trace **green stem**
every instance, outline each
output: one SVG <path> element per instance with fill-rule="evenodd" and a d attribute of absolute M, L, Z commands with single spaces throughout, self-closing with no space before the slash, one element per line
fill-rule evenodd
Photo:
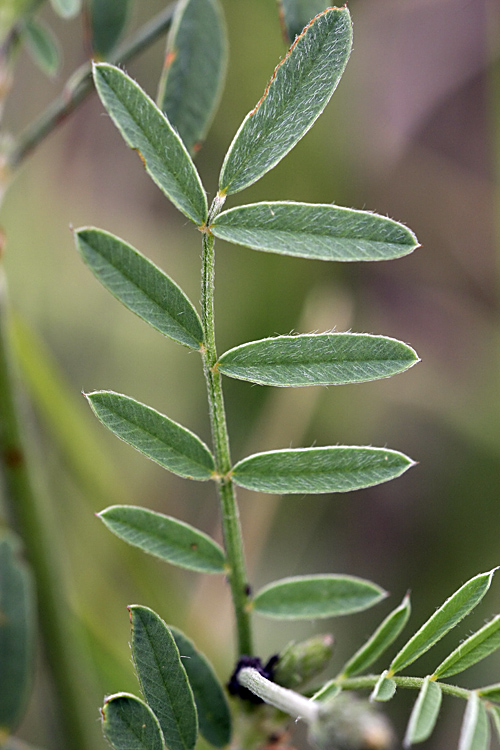
<path fill-rule="evenodd" d="M 231 461 L 221 376 L 216 367 L 217 355 L 215 340 L 214 313 L 214 277 L 215 269 L 214 236 L 204 227 L 203 236 L 202 277 L 202 290 L 201 301 L 205 343 L 202 353 L 204 371 L 207 387 L 211 425 L 218 482 L 218 491 L 221 507 L 223 537 L 228 565 L 228 580 L 230 585 L 236 622 L 239 655 L 251 655 L 253 651 L 250 617 L 248 612 L 249 594 L 239 513 L 234 485 L 230 477 Z M 216 199 L 211 209 L 211 220 L 219 212 L 223 201 Z"/>
<path fill-rule="evenodd" d="M 90 61 L 80 66 L 67 81 L 60 95 L 56 97 L 42 114 L 24 130 L 6 155 L 6 164 L 11 170 L 19 166 L 35 147 L 48 135 L 93 91 L 92 70 L 92 65 Z M 153 43 L 170 27 L 175 7 L 174 2 L 137 31 L 132 38 L 118 47 L 108 61 L 112 63 L 125 62 L 136 56 L 147 48 Z"/>
<path fill-rule="evenodd" d="M 380 675 L 366 675 L 366 676 L 347 678 L 339 682 L 343 690 L 353 690 L 370 689 L 374 687 L 379 679 Z M 420 689 L 423 683 L 425 678 L 417 677 L 393 676 L 391 678 L 399 688 Z M 449 684 L 436 681 L 443 693 L 467 700 L 472 691 Z"/>
<path fill-rule="evenodd" d="M 28 454 L 17 398 L 16 385 L 10 358 L 7 328 L 7 305 L 5 280 L 0 273 L 0 464 L 4 479 L 7 510 L 13 525 L 23 540 L 36 582 L 40 624 L 47 658 L 53 678 L 66 745 L 74 750 L 83 750 L 87 748 L 85 722 L 81 712 L 82 698 L 79 691 L 78 668 L 75 645 L 70 635 L 69 615 L 64 602 L 64 588 L 60 573 L 62 565 L 56 554 L 57 540 L 48 520 L 39 491 L 40 482 L 34 475 L 33 465 Z"/>

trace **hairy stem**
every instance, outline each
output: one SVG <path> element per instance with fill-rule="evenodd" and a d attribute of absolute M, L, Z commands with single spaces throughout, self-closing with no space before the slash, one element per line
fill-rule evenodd
<path fill-rule="evenodd" d="M 6 155 L 6 164 L 11 170 L 19 166 L 35 147 L 47 136 L 93 91 L 92 70 L 91 62 L 89 61 L 79 67 L 67 81 L 60 95 L 56 97 L 42 114 L 22 132 Z M 115 64 L 119 62 L 124 63 L 146 49 L 153 43 L 170 27 L 175 7 L 174 2 L 137 31 L 132 38 L 121 45 L 113 53 L 108 61 Z"/>
<path fill-rule="evenodd" d="M 343 690 L 353 690 L 370 689 L 374 687 L 379 679 L 380 675 L 367 675 L 365 676 L 348 678 L 339 682 Z M 398 688 L 409 689 L 420 689 L 423 683 L 425 678 L 419 677 L 393 676 L 391 678 L 396 684 Z M 467 700 L 472 691 L 450 684 L 436 681 L 443 693 L 459 698 Z"/>
<path fill-rule="evenodd" d="M 86 740 L 85 720 L 81 711 L 82 702 L 79 687 L 76 650 L 70 634 L 69 614 L 64 601 L 64 588 L 60 573 L 61 563 L 56 553 L 57 540 L 47 519 L 39 489 L 40 484 L 35 475 L 23 431 L 8 343 L 6 286 L 4 278 L 0 274 L 0 467 L 5 485 L 6 508 L 13 526 L 22 538 L 36 582 L 39 616 L 46 654 L 53 680 L 58 702 L 58 711 L 65 736 L 65 745 L 75 750 L 83 750 L 88 747 Z"/>
<path fill-rule="evenodd" d="M 228 566 L 228 580 L 230 585 L 236 621 L 238 644 L 238 654 L 243 655 L 251 655 L 253 651 L 250 618 L 247 609 L 249 594 L 239 513 L 234 485 L 230 477 L 231 461 L 221 376 L 216 367 L 217 355 L 215 340 L 214 313 L 214 275 L 215 269 L 214 238 L 205 227 L 203 234 L 202 277 L 202 291 L 201 295 L 202 319 L 205 337 L 205 344 L 202 354 L 204 371 L 207 387 L 211 426 L 218 480 L 218 491 L 221 507 L 223 536 Z M 220 210 L 222 203 L 215 199 L 211 213 L 212 220 Z"/>

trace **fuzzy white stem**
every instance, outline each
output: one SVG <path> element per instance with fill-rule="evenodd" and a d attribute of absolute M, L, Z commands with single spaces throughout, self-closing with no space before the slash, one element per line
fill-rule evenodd
<path fill-rule="evenodd" d="M 293 717 L 302 719 L 309 723 L 313 722 L 317 719 L 320 709 L 320 704 L 310 700 L 299 694 L 291 690 L 282 687 L 268 680 L 259 673 L 256 669 L 249 667 L 245 667 L 238 672 L 238 680 L 240 684 L 262 699 L 265 702 L 285 712 Z"/>

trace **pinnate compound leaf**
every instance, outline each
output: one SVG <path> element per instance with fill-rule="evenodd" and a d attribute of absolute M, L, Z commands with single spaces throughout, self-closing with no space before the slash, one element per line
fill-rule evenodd
<path fill-rule="evenodd" d="M 100 421 L 122 440 L 135 448 L 149 458 L 175 474 L 200 481 L 212 479 L 215 471 L 214 460 L 208 448 L 195 434 L 151 408 L 127 396 L 109 391 L 97 391 L 89 394 L 85 394 L 94 412 Z"/>
<path fill-rule="evenodd" d="M 406 595 L 401 605 L 392 611 L 384 620 L 368 640 L 351 658 L 346 664 L 342 671 L 342 678 L 350 677 L 363 672 L 376 661 L 397 638 L 407 623 L 411 611 L 410 598 Z"/>
<path fill-rule="evenodd" d="M 477 691 L 480 696 L 486 698 L 491 701 L 500 702 L 500 682 L 492 685 L 482 688 Z"/>
<path fill-rule="evenodd" d="M 405 256 L 419 246 L 416 237 L 407 227 L 388 218 L 373 213 L 329 205 L 288 202 L 264 202 L 228 209 L 217 216 L 210 228 L 213 234 L 223 240 L 262 251 L 312 259 L 343 262 L 388 260 Z"/>
<path fill-rule="evenodd" d="M 52 7 L 56 14 L 65 19 L 69 19 L 74 17 L 80 13 L 82 4 L 82 0 L 50 0 Z"/>
<path fill-rule="evenodd" d="M 107 740 L 115 750 L 166 750 L 161 729 L 158 720 L 152 711 L 143 701 L 132 695 L 125 693 L 119 693 L 108 697 L 101 711 L 103 732 Z"/>
<path fill-rule="evenodd" d="M 203 654 L 197 650 L 193 642 L 180 631 L 171 626 L 170 630 L 178 648 L 182 663 L 185 669 L 192 689 L 197 710 L 200 734 L 213 746 L 221 748 L 229 744 L 231 737 L 231 714 L 224 690 L 211 665 Z"/>
<path fill-rule="evenodd" d="M 370 695 L 370 701 L 383 702 L 388 702 L 394 697 L 396 690 L 396 684 L 394 680 L 387 676 L 387 669 L 380 676 Z"/>
<path fill-rule="evenodd" d="M 104 106 L 126 142 L 131 148 L 138 151 L 149 175 L 158 186 L 177 208 L 196 224 L 203 225 L 208 215 L 207 199 L 199 176 L 188 152 L 182 141 L 165 116 L 141 88 L 127 75 L 117 67 L 102 62 L 94 66 L 94 77 L 96 88 Z"/>
<path fill-rule="evenodd" d="M 419 361 L 416 352 L 406 344 L 391 338 L 366 334 L 344 333 L 325 333 L 279 336 L 243 344 L 225 352 L 217 362 L 217 369 L 227 376 L 264 385 L 285 387 L 290 386 L 335 385 L 365 382 L 387 377 L 405 371 Z"/>
<path fill-rule="evenodd" d="M 387 595 L 385 591 L 372 582 L 351 576 L 331 575 L 315 575 L 285 578 L 269 584 L 260 590 L 253 599 L 252 608 L 255 612 L 268 617 L 284 619 L 308 619 L 330 617 L 344 615 L 364 610 L 380 602 Z"/>
<path fill-rule="evenodd" d="M 129 309 L 164 335 L 188 347 L 199 350 L 204 338 L 201 322 L 195 308 L 180 288 L 167 275 L 135 249 L 114 235 L 95 228 L 87 227 L 76 230 L 75 235 L 76 245 L 84 261 L 104 287 L 108 290 Z"/>
<path fill-rule="evenodd" d="M 158 106 L 166 115 L 191 153 L 198 151 L 205 138 L 221 96 L 226 73 L 228 45 L 223 13 L 219 0 L 182 0 L 177 6 L 168 39 L 164 66 L 158 93 Z"/>
<path fill-rule="evenodd" d="M 89 22 L 92 48 L 95 57 L 102 60 L 106 59 L 115 48 L 120 40 L 126 27 L 129 18 L 133 0 L 119 0 L 89 0 L 88 7 Z"/>
<path fill-rule="evenodd" d="M 220 191 L 224 194 L 232 194 L 242 190 L 256 181 L 279 162 L 295 145 L 312 126 L 327 104 L 340 79 L 348 60 L 352 42 L 351 18 L 348 9 L 331 8 L 316 17 L 296 40 L 285 57 L 275 70 L 262 98 L 244 120 L 233 140 L 224 160 L 219 181 Z"/>
<path fill-rule="evenodd" d="M 51 29 L 44 23 L 31 17 L 25 20 L 22 32 L 22 37 L 27 49 L 36 65 L 46 74 L 51 77 L 55 76 L 59 70 L 60 62 L 60 51 L 59 44 Z"/>
<path fill-rule="evenodd" d="M 399 476 L 415 463 L 403 454 L 396 451 L 380 448 L 341 446 L 331 446 L 318 448 L 287 449 L 254 454 L 239 462 L 233 467 L 232 476 L 235 483 L 245 488 L 260 492 L 297 494 L 308 493 L 314 494 L 340 492 L 346 492 L 379 484 Z"/>
<path fill-rule="evenodd" d="M 35 593 L 31 572 L 22 560 L 20 554 L 20 545 L 16 536 L 10 533 L 3 532 L 0 536 L 0 739 L 15 730 L 23 716 L 29 695 L 35 666 L 35 640 L 36 636 Z"/>
<path fill-rule="evenodd" d="M 131 646 L 134 663 L 144 697 L 157 718 L 163 733 L 166 746 L 171 750 L 193 750 L 196 742 L 198 729 L 197 714 L 192 690 L 176 644 L 171 631 L 159 616 L 149 608 L 135 605 L 129 607 L 131 622 Z"/>
<path fill-rule="evenodd" d="M 488 750 L 490 739 L 490 730 L 486 710 L 481 700 L 476 692 L 472 692 L 468 700 L 461 729 L 458 750 Z"/>
<path fill-rule="evenodd" d="M 490 586 L 495 569 L 491 571 L 478 575 L 468 581 L 443 604 L 422 626 L 395 657 L 390 668 L 392 673 L 400 671 L 412 663 L 436 643 L 462 620 L 482 599 Z"/>
<path fill-rule="evenodd" d="M 419 694 L 413 708 L 405 735 L 403 746 L 408 749 L 412 745 L 425 741 L 432 734 L 438 717 L 442 699 L 442 692 L 440 687 L 428 677 L 426 677 L 419 692 Z"/>
<path fill-rule="evenodd" d="M 458 646 L 436 669 L 433 676 L 434 679 L 443 679 L 459 673 L 472 666 L 488 656 L 500 647 L 500 614 L 492 620 Z"/>
<path fill-rule="evenodd" d="M 114 505 L 97 514 L 111 532 L 120 538 L 144 551 L 176 566 L 204 573 L 226 573 L 224 552 L 210 537 L 189 525 L 171 517 L 146 509 L 134 506 Z"/>
<path fill-rule="evenodd" d="M 326 9 L 330 3 L 326 0 L 279 0 L 280 8 L 286 32 L 290 41 L 294 40 L 296 36 L 300 34 L 305 26 L 318 14 Z"/>

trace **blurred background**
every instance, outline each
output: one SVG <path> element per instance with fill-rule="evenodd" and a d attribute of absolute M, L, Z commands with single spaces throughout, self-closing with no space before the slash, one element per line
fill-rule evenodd
<path fill-rule="evenodd" d="M 228 379 L 224 381 L 234 460 L 265 449 L 335 444 L 386 446 L 403 451 L 420 463 L 397 481 L 348 495 L 277 497 L 239 491 L 251 582 L 256 588 L 278 577 L 316 572 L 345 573 L 370 578 L 391 592 L 390 600 L 366 613 L 334 621 L 289 624 L 255 619 L 258 653 L 265 659 L 288 641 L 331 630 L 337 639 L 333 673 L 411 589 L 413 608 L 408 634 L 469 577 L 500 564 L 500 428 L 498 258 L 500 237 L 499 178 L 500 154 L 500 8 L 496 0 L 348 0 L 354 23 L 354 47 L 347 70 L 328 108 L 311 131 L 275 169 L 229 204 L 282 199 L 336 204 L 372 210 L 408 224 L 423 246 L 407 258 L 387 263 L 343 265 L 281 257 L 217 242 L 217 331 L 219 352 L 243 342 L 279 333 L 348 330 L 389 335 L 412 344 L 423 361 L 407 373 L 385 381 L 347 387 L 273 390 Z M 170 568 L 113 538 L 93 513 L 115 502 L 137 504 L 173 515 L 219 537 L 218 509 L 213 487 L 171 476 L 110 435 L 92 416 L 80 392 L 109 388 L 148 403 L 210 441 L 204 385 L 199 357 L 149 329 L 102 289 L 75 252 L 69 226 L 94 225 L 119 235 L 158 263 L 195 302 L 199 299 L 200 236 L 147 177 L 137 156 L 127 149 L 94 94 L 25 162 L 5 197 L 0 222 L 6 237 L 5 265 L 23 359 L 26 402 L 49 500 L 47 511 L 58 529 L 67 590 L 82 639 L 82 673 L 96 748 L 101 747 L 97 710 L 105 693 L 138 690 L 130 663 L 127 603 L 145 604 L 192 637 L 226 679 L 233 667 L 233 636 L 229 592 L 223 580 Z M 243 117 L 258 101 L 275 66 L 285 52 L 275 0 L 223 0 L 230 41 L 230 62 L 225 96 L 196 165 L 212 199 L 224 154 Z M 46 80 L 24 56 L 18 66 L 3 124 L 14 133 L 32 120 L 59 92 L 64 81 L 85 58 L 79 22 L 62 23 L 46 8 L 43 13 L 63 42 L 65 66 L 55 81 Z M 34 698 L 19 736 L 41 746 L 56 747 L 46 728 L 52 708 L 41 657 Z M 415 667 L 425 675 L 464 637 L 500 608 L 500 585 L 497 580 L 480 608 Z M 125 67 L 154 96 L 165 53 L 163 40 Z M 428 748 L 456 747 L 463 705 L 449 698 Z M 464 687 L 499 682 L 499 654 L 461 676 Z M 414 695 L 400 694 L 388 707 L 401 738 Z M 136 4 L 131 26 L 138 26 L 165 5 L 159 0 Z M 29 360 L 37 345 L 60 383 L 52 395 L 45 371 Z M 44 396 L 53 404 L 55 423 L 45 416 Z"/>

